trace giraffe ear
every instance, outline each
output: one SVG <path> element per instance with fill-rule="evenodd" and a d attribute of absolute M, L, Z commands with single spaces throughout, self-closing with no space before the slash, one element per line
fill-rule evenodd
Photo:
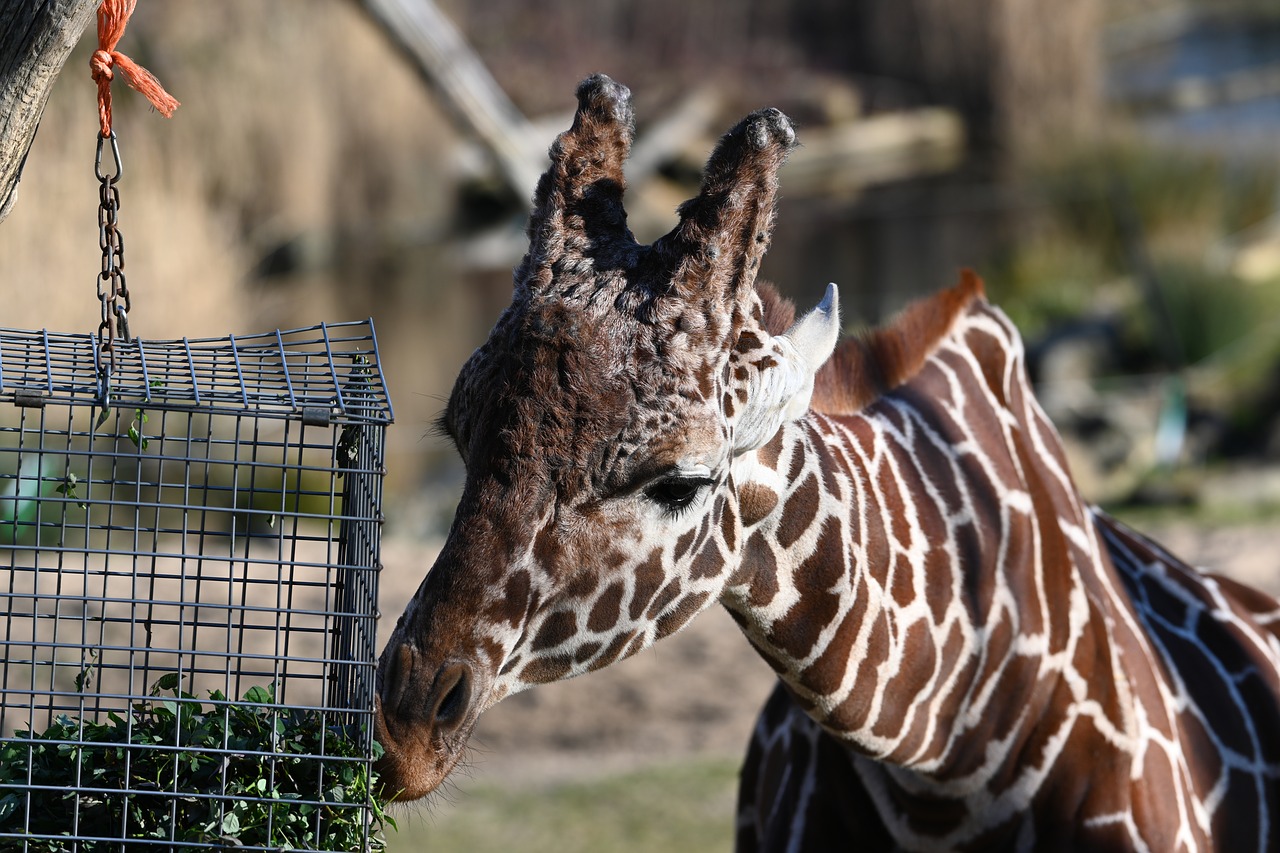
<path fill-rule="evenodd" d="M 759 448 L 768 442 L 783 424 L 798 419 L 808 410 L 816 373 L 831 355 L 840 334 L 838 292 L 835 284 L 829 284 L 823 301 L 772 342 L 776 363 L 755 373 L 745 406 L 735 427 L 734 452 L 738 454 Z"/>

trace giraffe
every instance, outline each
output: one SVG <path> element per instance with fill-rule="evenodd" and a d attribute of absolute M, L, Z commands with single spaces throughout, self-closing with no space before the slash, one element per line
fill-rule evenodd
<path fill-rule="evenodd" d="M 553 145 L 528 228 L 530 250 L 515 271 L 512 303 L 459 374 L 440 424 L 466 463 L 466 482 L 445 545 L 391 634 L 379 662 L 375 722 L 384 788 L 407 801 L 430 794 L 456 765 L 482 712 L 515 692 L 603 667 L 643 650 L 719 601 L 779 677 L 759 718 L 742 770 L 736 832 L 738 850 L 933 849 L 1245 850 L 1279 848 L 1273 828 L 1280 768 L 1280 605 L 1258 591 L 1197 571 L 1080 499 L 1054 429 L 1031 394 L 1019 335 L 972 274 L 872 333 L 840 342 L 836 288 L 803 317 L 755 276 L 773 229 L 778 170 L 797 140 L 790 122 L 776 109 L 754 112 L 723 136 L 710 157 L 699 194 L 679 208 L 679 224 L 651 246 L 637 245 L 626 225 L 623 170 L 635 123 L 627 89 L 599 74 L 580 84 L 574 124 Z"/>

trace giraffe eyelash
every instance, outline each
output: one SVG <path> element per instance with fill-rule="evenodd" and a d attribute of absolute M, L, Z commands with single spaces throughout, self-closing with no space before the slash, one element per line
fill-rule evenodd
<path fill-rule="evenodd" d="M 458 440 L 451 427 L 447 412 L 443 412 L 435 418 L 428 430 L 428 434 L 438 437 L 446 439 L 460 452 L 461 449 Z"/>
<path fill-rule="evenodd" d="M 646 489 L 645 494 L 652 501 L 660 505 L 666 513 L 672 517 L 678 517 L 693 508 L 702 490 L 714 482 L 708 477 L 670 477 L 659 481 Z"/>

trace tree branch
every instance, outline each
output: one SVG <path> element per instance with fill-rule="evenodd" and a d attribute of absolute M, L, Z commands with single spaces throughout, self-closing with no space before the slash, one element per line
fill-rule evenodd
<path fill-rule="evenodd" d="M 504 178 L 517 197 L 528 201 L 546 163 L 546 145 L 495 80 L 463 36 L 432 0 L 360 0 L 366 11 L 404 50 L 427 81 L 443 98 L 444 103 L 481 141 L 493 156 Z"/>
<path fill-rule="evenodd" d="M 22 0 L 0 3 L 0 221 L 7 217 L 15 202 L 19 180 L 54 82 L 72 50 L 92 20 L 101 0 Z"/>

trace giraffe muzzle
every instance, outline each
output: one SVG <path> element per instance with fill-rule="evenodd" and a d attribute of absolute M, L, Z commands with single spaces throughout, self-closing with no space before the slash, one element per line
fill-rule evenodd
<path fill-rule="evenodd" d="M 406 643 L 384 653 L 380 668 L 374 733 L 385 751 L 378 767 L 385 793 L 401 800 L 417 799 L 431 792 L 444 778 L 460 758 L 479 714 L 479 681 L 472 665 L 462 660 L 450 660 L 433 668 L 419 651 Z"/>
<path fill-rule="evenodd" d="M 379 690 L 383 711 L 403 722 L 425 726 L 432 736 L 447 738 L 466 722 L 472 705 L 476 680 L 472 666 L 464 661 L 454 660 L 442 664 L 428 680 L 423 678 L 423 669 L 429 670 L 420 653 L 407 644 L 403 644 L 384 660 Z M 430 684 L 425 692 L 418 688 L 422 684 Z"/>

